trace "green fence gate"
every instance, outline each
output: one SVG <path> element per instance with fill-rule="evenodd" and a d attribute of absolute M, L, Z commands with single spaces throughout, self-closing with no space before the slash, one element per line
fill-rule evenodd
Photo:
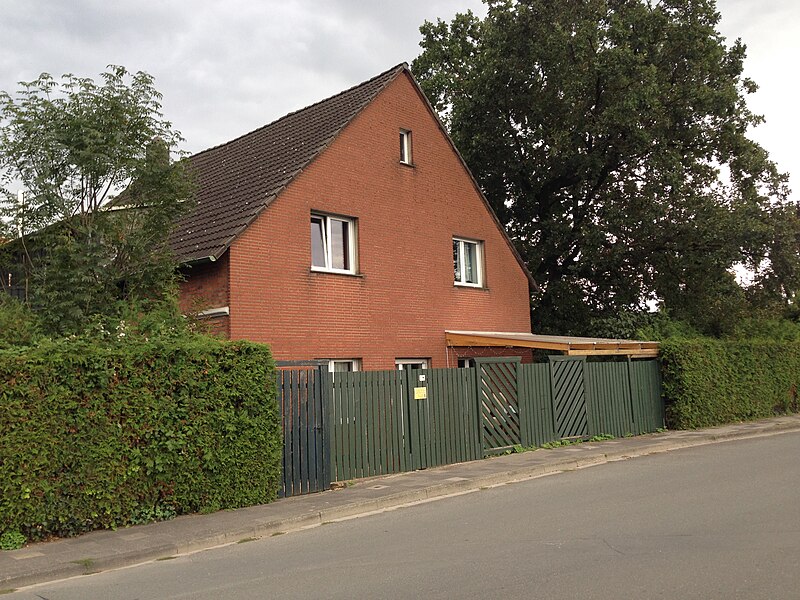
<path fill-rule="evenodd" d="M 327 361 L 277 361 L 277 396 L 280 403 L 283 440 L 282 473 L 283 481 L 279 496 L 284 497 L 322 491 L 330 488 L 331 478 L 331 467 L 330 442 L 327 424 L 328 394 L 328 384 Z"/>
<path fill-rule="evenodd" d="M 333 479 L 342 480 L 388 474 L 477 459 L 482 456 L 477 408 L 477 387 L 473 369 L 428 369 L 424 370 L 383 371 L 336 373 L 331 383 L 331 401 L 330 418 Z"/>

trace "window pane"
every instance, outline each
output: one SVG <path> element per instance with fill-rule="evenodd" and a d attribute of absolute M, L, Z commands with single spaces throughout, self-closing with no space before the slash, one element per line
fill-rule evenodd
<path fill-rule="evenodd" d="M 334 361 L 333 366 L 333 372 L 353 372 L 353 361 Z"/>
<path fill-rule="evenodd" d="M 312 265 L 319 267 L 326 267 L 325 260 L 325 233 L 324 218 L 311 216 L 311 235 L 312 257 Z"/>
<path fill-rule="evenodd" d="M 464 267 L 465 271 L 464 276 L 464 282 L 467 283 L 478 284 L 477 271 L 478 267 L 477 262 L 477 244 L 469 242 L 463 242 L 464 258 Z"/>
<path fill-rule="evenodd" d="M 399 359 L 396 362 L 396 366 L 398 370 L 418 370 L 427 368 L 427 359 L 421 359 L 417 360 L 411 359 Z"/>
<path fill-rule="evenodd" d="M 461 243 L 455 239 L 453 242 L 453 252 L 454 274 L 454 278 L 456 282 L 461 282 L 460 255 L 460 247 Z"/>
<path fill-rule="evenodd" d="M 401 130 L 399 135 L 400 145 L 400 160 L 402 163 L 411 164 L 411 132 L 406 130 Z"/>
<path fill-rule="evenodd" d="M 331 267 L 337 269 L 350 270 L 349 249 L 349 224 L 344 221 L 334 219 L 330 219 L 331 239 Z"/>

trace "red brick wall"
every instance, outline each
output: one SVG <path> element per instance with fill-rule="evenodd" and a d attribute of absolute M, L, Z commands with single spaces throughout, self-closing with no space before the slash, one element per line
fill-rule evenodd
<path fill-rule="evenodd" d="M 433 367 L 446 367 L 445 329 L 530 332 L 528 281 L 458 159 L 406 75 L 401 75 L 355 118 L 326 151 L 301 173 L 230 248 L 230 336 L 270 343 L 277 359 L 360 358 L 364 369 L 393 369 L 395 358 L 429 358 Z M 309 217 L 313 209 L 357 218 L 359 276 L 311 272 Z M 452 240 L 454 235 L 485 241 L 485 289 L 458 287 L 453 285 Z M 414 168 L 399 164 L 399 129 L 412 130 Z"/>
<path fill-rule="evenodd" d="M 184 314 L 193 314 L 206 309 L 229 306 L 229 253 L 226 253 L 216 261 L 196 264 L 182 268 L 182 274 L 185 279 L 180 284 L 180 308 Z M 214 333 L 226 336 L 230 336 L 230 323 L 229 317 L 213 317 L 206 321 Z"/>

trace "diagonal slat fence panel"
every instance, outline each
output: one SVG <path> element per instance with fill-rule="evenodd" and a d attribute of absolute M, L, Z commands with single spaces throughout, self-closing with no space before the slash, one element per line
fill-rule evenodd
<path fill-rule="evenodd" d="M 553 391 L 553 402 L 556 432 L 560 438 L 582 437 L 588 435 L 588 421 L 585 390 L 584 385 L 584 369 L 585 359 L 573 359 L 550 356 L 550 362 Z"/>
<path fill-rule="evenodd" d="M 522 443 L 521 424 L 518 396 L 520 359 L 506 358 L 500 359 L 480 358 L 475 360 L 480 382 L 480 399 L 484 454 L 501 452 Z"/>

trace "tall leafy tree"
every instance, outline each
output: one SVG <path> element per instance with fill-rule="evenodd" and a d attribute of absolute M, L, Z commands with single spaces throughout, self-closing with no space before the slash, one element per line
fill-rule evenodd
<path fill-rule="evenodd" d="M 185 209 L 192 190 L 181 163 L 173 161 L 181 137 L 161 115 L 160 98 L 151 76 L 141 72 L 132 74 L 122 67 L 111 66 L 98 81 L 66 74 L 59 82 L 46 73 L 33 82 L 23 83 L 17 93 L 0 92 L 0 188 L 2 213 L 14 239 L 2 247 L 5 253 L 4 285 L 12 284 L 20 296 L 33 305 L 53 333 L 75 332 L 85 325 L 88 316 L 112 313 L 122 303 L 162 298 L 173 289 L 175 268 L 166 241 L 176 217 Z"/>
<path fill-rule="evenodd" d="M 798 223 L 796 207 L 789 202 L 786 180 L 763 148 L 746 136 L 763 119 L 748 109 L 745 99 L 757 86 L 743 75 L 744 45 L 738 40 L 728 45 L 717 29 L 720 16 L 713 0 L 487 0 L 489 14 L 482 20 L 470 12 L 456 15 L 452 22 L 427 22 L 421 27 L 423 51 L 411 67 L 542 288 L 533 303 L 533 326 L 541 331 L 583 333 L 591 330 L 591 322 L 656 302 L 708 333 L 719 333 L 757 297 L 771 306 L 791 304 L 798 289 Z M 745 291 L 733 274 L 738 265 L 756 273 L 756 283 Z"/>

